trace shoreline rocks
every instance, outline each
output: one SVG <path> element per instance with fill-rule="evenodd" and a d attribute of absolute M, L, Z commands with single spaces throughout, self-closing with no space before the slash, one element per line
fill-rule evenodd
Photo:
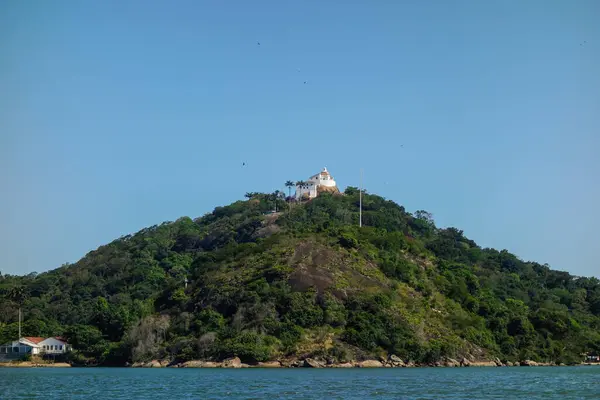
<path fill-rule="evenodd" d="M 382 357 L 378 360 L 372 359 L 344 362 L 337 362 L 333 359 L 324 360 L 309 357 L 304 359 L 290 358 L 247 364 L 243 363 L 239 357 L 234 357 L 219 361 L 193 360 L 180 363 L 172 363 L 166 360 L 154 360 L 147 362 L 137 362 L 130 366 L 136 368 L 157 368 L 161 367 L 182 368 L 227 368 L 231 369 L 252 368 L 398 368 L 421 367 L 447 367 L 451 368 L 462 367 L 501 367 L 524 366 L 530 367 L 535 366 L 558 366 L 558 364 L 552 363 L 537 362 L 532 360 L 524 360 L 516 362 L 502 361 L 498 358 L 488 359 L 477 359 L 473 356 L 463 357 L 459 360 L 448 358 L 429 364 L 416 364 L 409 360 L 405 361 L 393 354 L 386 357 Z"/>

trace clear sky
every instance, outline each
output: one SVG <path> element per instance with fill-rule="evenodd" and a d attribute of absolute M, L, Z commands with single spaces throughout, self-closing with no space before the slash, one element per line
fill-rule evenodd
<path fill-rule="evenodd" d="M 196 217 L 243 197 L 244 192 L 281 190 L 285 181 L 306 179 L 326 165 L 341 187 L 357 184 L 362 166 L 367 190 L 396 201 L 412 212 L 422 209 L 432 212 L 438 226 L 455 226 L 484 247 L 506 248 L 525 260 L 534 260 L 579 275 L 600 275 L 600 74 L 600 2 L 595 0 L 399 1 L 394 0 L 306 1 L 57 1 L 8 0 L 0 2 L 0 272 L 15 274 L 44 271 L 78 259 L 104 243 L 144 227 L 183 216 Z"/>

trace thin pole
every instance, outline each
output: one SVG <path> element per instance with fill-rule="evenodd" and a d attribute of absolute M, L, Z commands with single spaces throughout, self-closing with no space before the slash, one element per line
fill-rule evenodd
<path fill-rule="evenodd" d="M 360 179 L 359 198 L 359 227 L 362 227 L 362 195 L 363 175 L 363 171 L 361 168 L 360 173 Z"/>
<path fill-rule="evenodd" d="M 21 308 L 19 305 L 18 316 L 18 327 L 19 335 L 18 340 L 22 339 L 21 338 Z"/>

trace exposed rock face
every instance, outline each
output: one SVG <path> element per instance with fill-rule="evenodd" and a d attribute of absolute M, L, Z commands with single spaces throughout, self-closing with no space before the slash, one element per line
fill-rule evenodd
<path fill-rule="evenodd" d="M 444 362 L 444 366 L 449 367 L 460 367 L 461 365 L 461 363 L 455 359 L 449 358 Z"/>
<path fill-rule="evenodd" d="M 262 368 L 281 368 L 282 366 L 282 364 L 278 361 L 268 361 L 266 362 L 259 362 L 257 365 L 257 367 Z"/>
<path fill-rule="evenodd" d="M 530 360 L 524 360 L 520 362 L 520 366 L 538 366 L 538 363 L 534 361 Z"/>
<path fill-rule="evenodd" d="M 180 367 L 189 368 L 216 368 L 221 367 L 221 364 L 216 362 L 206 361 L 196 360 L 193 360 L 185 362 L 184 363 L 180 365 Z"/>
<path fill-rule="evenodd" d="M 471 362 L 466 358 L 464 356 L 460 362 L 460 366 L 465 367 L 469 367 L 471 364 Z"/>
<path fill-rule="evenodd" d="M 282 367 L 287 368 L 292 368 L 303 367 L 304 362 L 300 360 L 293 358 L 289 359 L 284 359 L 280 362 Z"/>
<path fill-rule="evenodd" d="M 223 359 L 222 366 L 224 368 L 241 368 L 242 366 L 241 360 L 237 357 L 233 357 L 235 358 L 231 358 L 224 360 Z"/>
<path fill-rule="evenodd" d="M 389 364 L 394 367 L 404 367 L 406 366 L 403 360 L 399 357 L 395 355 L 390 355 L 388 358 L 388 364 Z"/>
<path fill-rule="evenodd" d="M 500 359 L 495 357 L 494 362 L 496 365 L 496 366 L 500 367 L 504 366 L 504 365 Z"/>
<path fill-rule="evenodd" d="M 303 366 L 307 368 L 321 368 L 325 367 L 325 364 L 319 361 L 309 358 L 308 358 L 304 360 L 304 362 Z"/>
<path fill-rule="evenodd" d="M 366 361 L 359 362 L 357 365 L 358 367 L 363 368 L 379 368 L 383 367 L 383 365 L 380 361 L 376 360 L 364 360 Z"/>
<path fill-rule="evenodd" d="M 495 362 L 493 361 L 475 361 L 470 363 L 470 366 L 475 367 L 495 367 L 497 366 Z"/>
<path fill-rule="evenodd" d="M 354 366 L 354 364 L 347 362 L 349 363 L 332 364 L 331 367 L 332 368 L 353 368 Z"/>
<path fill-rule="evenodd" d="M 217 362 L 213 362 L 207 361 L 209 362 L 205 362 L 202 366 L 204 368 L 217 368 L 221 367 L 221 364 Z"/>

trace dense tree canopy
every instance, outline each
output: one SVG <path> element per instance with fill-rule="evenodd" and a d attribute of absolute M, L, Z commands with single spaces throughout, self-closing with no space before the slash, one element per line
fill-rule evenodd
<path fill-rule="evenodd" d="M 576 277 L 533 262 L 526 262 L 505 250 L 482 248 L 456 228 L 437 229 L 431 214 L 422 210 L 410 214 L 397 204 L 375 195 L 363 195 L 363 228 L 358 228 L 358 190 L 349 187 L 344 195 L 323 194 L 310 202 L 291 204 L 280 194 L 247 193 L 248 200 L 235 202 L 195 220 L 187 218 L 147 228 L 94 250 L 76 263 L 41 274 L 22 276 L 0 275 L 0 343 L 17 338 L 17 309 L 23 307 L 23 335 L 39 336 L 64 335 L 75 346 L 74 361 L 107 365 L 157 358 L 184 360 L 196 358 L 215 359 L 236 355 L 249 363 L 293 355 L 343 360 L 392 353 L 421 363 L 470 354 L 507 360 L 532 359 L 541 361 L 578 362 L 582 352 L 600 351 L 600 283 L 598 279 Z"/>

